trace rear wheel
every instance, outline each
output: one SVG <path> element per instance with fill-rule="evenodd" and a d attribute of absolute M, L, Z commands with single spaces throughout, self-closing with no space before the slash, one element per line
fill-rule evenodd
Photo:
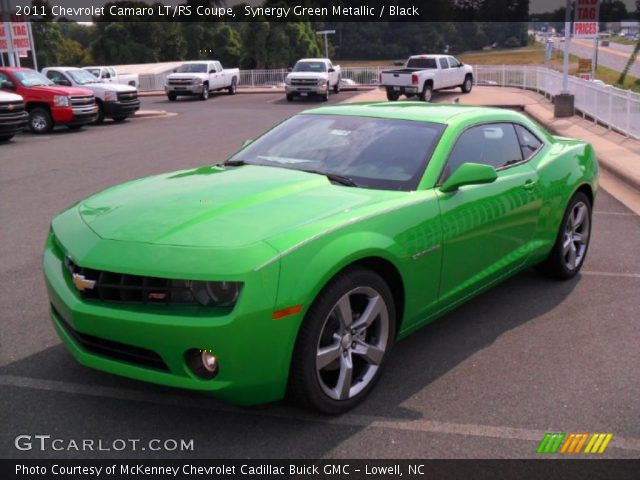
<path fill-rule="evenodd" d="M 586 257 L 590 239 L 592 207 L 589 199 L 583 192 L 577 192 L 572 198 L 565 212 L 557 238 L 553 248 L 546 260 L 537 267 L 539 271 L 549 276 L 561 279 L 570 279 L 580 271 Z"/>
<path fill-rule="evenodd" d="M 230 95 L 235 95 L 237 91 L 237 82 L 235 78 L 231 80 L 233 81 L 232 82 L 228 89 L 229 96 Z"/>
<path fill-rule="evenodd" d="M 400 96 L 399 92 L 394 91 L 391 89 L 387 89 L 386 94 L 387 100 L 390 101 L 396 101 L 398 100 Z"/>
<path fill-rule="evenodd" d="M 41 107 L 37 107 L 30 111 L 29 116 L 29 127 L 32 132 L 38 134 L 42 134 L 50 132 L 53 128 L 53 121 L 50 113 L 47 108 Z"/>
<path fill-rule="evenodd" d="M 362 268 L 352 268 L 341 273 L 320 293 L 307 313 L 299 333 L 292 361 L 290 379 L 290 393 L 297 401 L 326 413 L 340 413 L 351 409 L 365 398 L 378 380 L 394 343 L 396 318 L 392 294 L 385 281 L 373 271 Z"/>
<path fill-rule="evenodd" d="M 473 79 L 471 75 L 467 75 L 464 82 L 461 87 L 461 89 L 463 93 L 470 93 L 473 87 Z"/>
<path fill-rule="evenodd" d="M 426 83 L 428 84 L 425 84 L 423 89 L 421 93 L 420 94 L 420 100 L 426 102 L 430 102 L 432 98 L 433 88 L 433 87 L 430 83 Z"/>

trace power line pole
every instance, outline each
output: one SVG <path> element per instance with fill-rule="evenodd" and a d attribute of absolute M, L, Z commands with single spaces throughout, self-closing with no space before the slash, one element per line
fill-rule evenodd
<path fill-rule="evenodd" d="M 323 30 L 321 31 L 316 31 L 316 34 L 325 36 L 324 37 L 325 54 L 325 58 L 329 58 L 328 51 L 328 35 L 330 34 L 334 34 L 337 32 L 334 30 Z"/>

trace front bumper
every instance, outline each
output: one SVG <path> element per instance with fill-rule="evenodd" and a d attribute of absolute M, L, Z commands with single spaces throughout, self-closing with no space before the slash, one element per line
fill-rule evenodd
<path fill-rule="evenodd" d="M 86 125 L 91 123 L 96 120 L 98 113 L 98 107 L 94 103 L 93 105 L 78 107 L 52 107 L 51 110 L 53 119 L 56 124 L 62 124 L 74 126 L 75 125 Z"/>
<path fill-rule="evenodd" d="M 12 135 L 19 132 L 26 126 L 28 119 L 28 113 L 24 111 L 0 115 L 0 136 L 8 135 Z"/>
<path fill-rule="evenodd" d="M 203 90 L 203 84 L 202 83 L 198 84 L 174 85 L 166 85 L 165 90 L 166 94 L 171 93 L 178 95 L 200 95 Z"/>
<path fill-rule="evenodd" d="M 124 102 L 125 101 L 117 101 L 105 102 L 104 105 L 105 116 L 109 118 L 120 117 L 126 117 L 134 115 L 136 111 L 138 111 L 140 107 L 140 101 L 136 99 L 137 100 Z"/>
<path fill-rule="evenodd" d="M 82 300 L 63 264 L 67 249 L 51 234 L 44 248 L 43 267 L 51 307 L 50 315 L 57 333 L 73 356 L 83 365 L 126 377 L 168 386 L 209 392 L 228 402 L 246 405 L 278 400 L 284 396 L 292 351 L 300 319 L 298 315 L 279 320 L 271 319 L 276 298 L 279 264 L 272 271 L 248 274 L 239 300 L 232 310 L 189 306 L 122 304 Z M 201 251 L 167 246 L 155 246 L 158 251 L 142 253 L 154 245 L 114 243 L 100 239 L 87 228 L 76 225 L 72 240 L 77 243 L 77 262 L 84 256 L 83 251 L 90 242 L 101 245 L 95 257 L 105 257 L 104 251 L 112 249 L 127 259 L 145 257 L 158 259 L 175 254 L 178 258 L 171 264 L 196 265 L 202 263 L 195 258 Z M 184 354 L 191 349 L 210 350 L 219 360 L 219 373 L 211 380 L 200 379 L 190 370 Z M 126 355 L 112 355 L 106 345 L 124 350 Z M 136 354 L 148 357 L 155 355 L 160 361 L 155 363 L 137 358 Z M 189 278 L 183 274 L 176 273 L 176 278 Z"/>
<path fill-rule="evenodd" d="M 287 94 L 300 95 L 304 96 L 307 95 L 318 95 L 325 94 L 327 90 L 327 84 L 323 84 L 321 85 L 307 85 L 303 86 L 295 85 L 285 85 L 285 91 Z"/>

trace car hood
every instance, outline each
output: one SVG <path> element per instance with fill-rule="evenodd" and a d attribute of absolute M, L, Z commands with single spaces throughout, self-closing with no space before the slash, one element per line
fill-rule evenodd
<path fill-rule="evenodd" d="M 187 79 L 200 78 L 204 78 L 208 76 L 206 73 L 200 73 L 195 72 L 191 73 L 173 73 L 168 75 L 166 79 Z"/>
<path fill-rule="evenodd" d="M 70 96 L 84 96 L 93 95 L 92 91 L 88 89 L 55 85 L 49 86 L 40 86 L 28 87 L 28 90 L 32 93 L 39 93 L 59 95 Z"/>
<path fill-rule="evenodd" d="M 121 84 L 113 83 L 108 83 L 94 82 L 96 83 L 85 84 L 81 87 L 83 88 L 99 90 L 107 91 L 120 92 L 135 92 L 137 88 L 130 86 Z"/>
<path fill-rule="evenodd" d="M 328 78 L 328 73 L 324 72 L 290 72 L 287 77 L 291 79 L 309 79 Z"/>
<path fill-rule="evenodd" d="M 145 178 L 114 187 L 99 193 L 80 203 L 77 208 L 84 221 L 101 238 L 111 240 L 181 246 L 206 247 L 241 247 L 259 242 L 319 223 L 333 216 L 334 226 L 353 219 L 357 209 L 383 203 L 404 193 L 333 185 L 325 176 L 281 168 L 250 165 L 226 168 L 211 166 Z"/>
<path fill-rule="evenodd" d="M 17 94 L 9 93 L 1 91 L 0 92 L 0 102 L 10 102 L 23 101 L 23 97 Z"/>

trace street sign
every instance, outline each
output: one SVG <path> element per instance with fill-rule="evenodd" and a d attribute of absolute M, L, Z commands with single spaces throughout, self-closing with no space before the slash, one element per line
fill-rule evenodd
<path fill-rule="evenodd" d="M 31 49 L 31 45 L 27 23 L 25 22 L 23 18 L 15 15 L 11 15 L 11 22 L 0 22 L 0 52 L 8 52 L 8 34 L 7 29 L 11 27 L 11 35 L 13 42 L 13 49 L 21 53 L 25 53 Z"/>
<path fill-rule="evenodd" d="M 590 59 L 579 59 L 578 62 L 578 72 L 582 73 L 585 72 L 591 72 L 592 68 L 592 60 Z"/>
<path fill-rule="evenodd" d="M 573 34 L 575 38 L 595 38 L 598 34 L 598 20 L 599 0 L 576 0 L 575 8 L 574 25 Z"/>

